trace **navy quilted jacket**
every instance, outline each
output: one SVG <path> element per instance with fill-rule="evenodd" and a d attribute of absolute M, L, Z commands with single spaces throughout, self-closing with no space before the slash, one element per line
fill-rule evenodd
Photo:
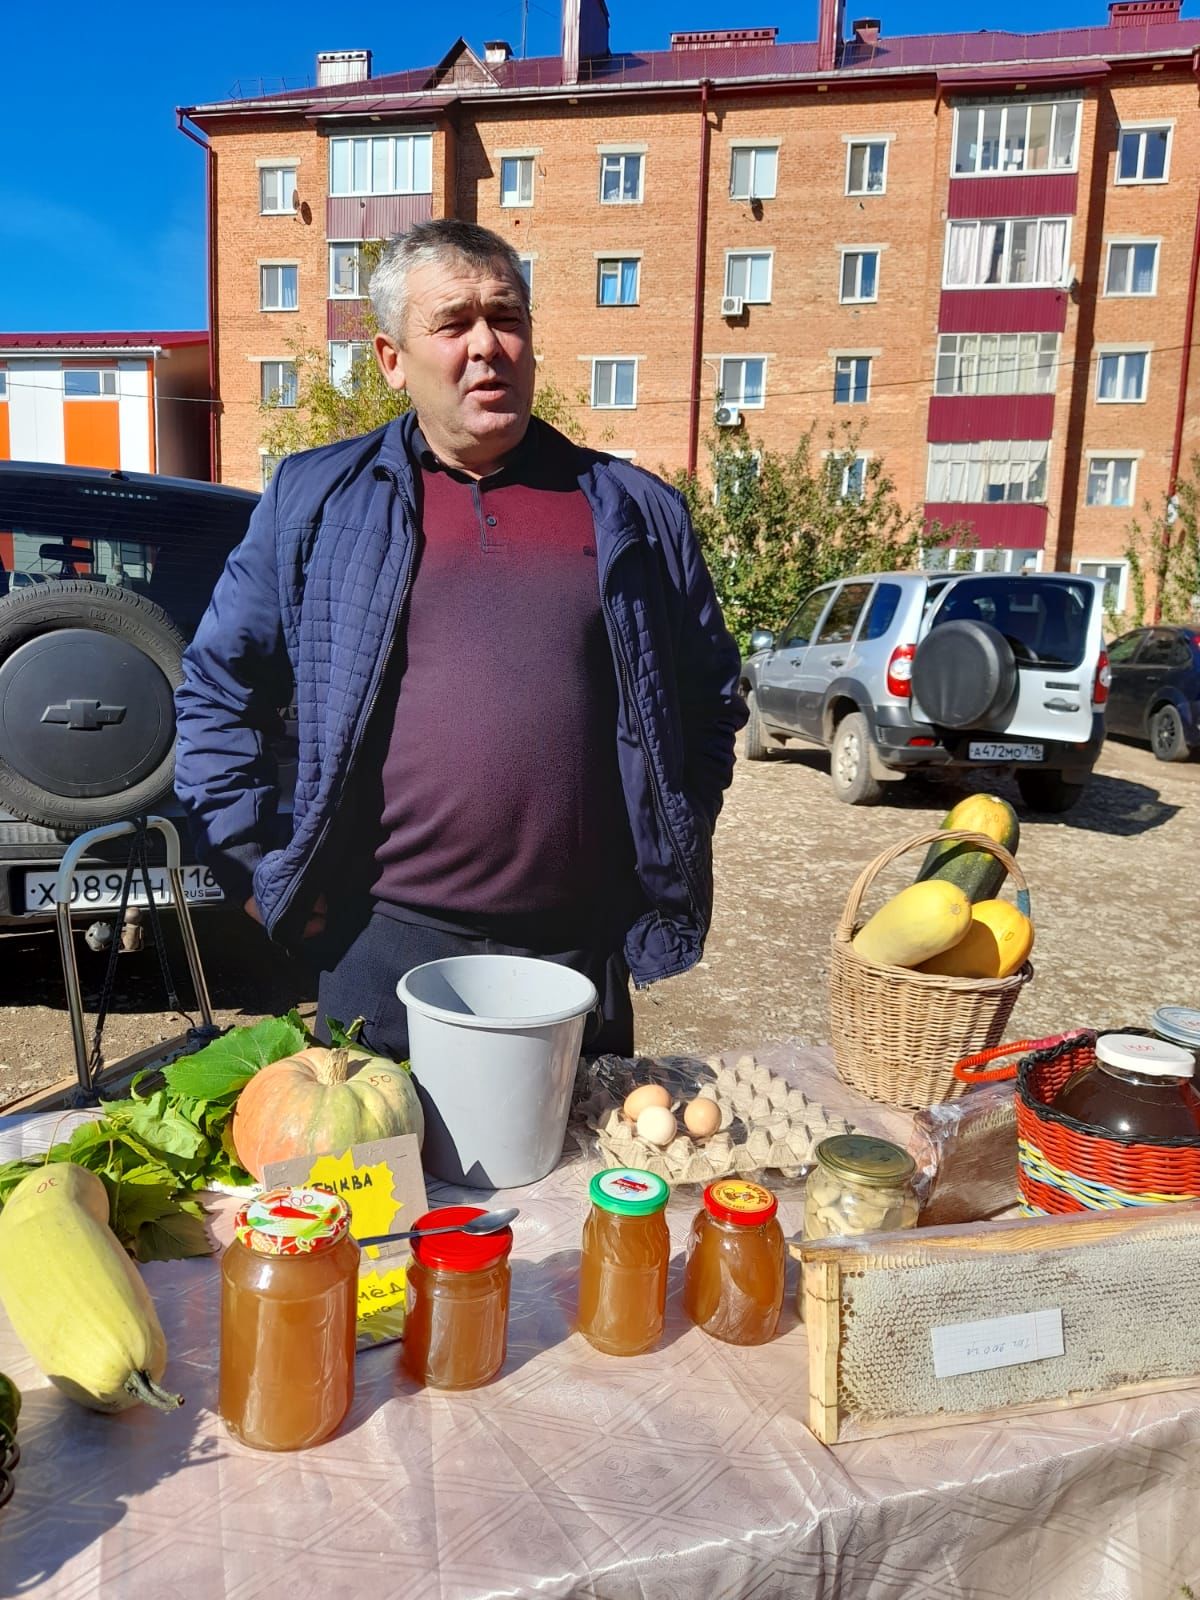
<path fill-rule="evenodd" d="M 184 661 L 184 680 L 178 691 L 177 791 L 193 825 L 197 849 L 236 902 L 253 891 L 267 928 L 282 941 L 294 940 L 318 894 L 337 891 L 323 874 L 333 821 L 342 806 L 407 596 L 418 534 L 409 439 L 416 419 L 409 413 L 375 433 L 287 458 L 279 465 L 239 547 L 233 552 Z M 635 982 L 642 985 L 686 970 L 700 958 L 712 910 L 711 833 L 732 774 L 734 737 L 746 716 L 738 691 L 739 654 L 727 631 L 681 497 L 657 479 L 623 462 L 579 448 L 579 482 L 594 511 L 603 608 L 619 676 L 619 760 L 646 907 L 626 936 L 626 954 Z M 298 713 L 299 758 L 290 832 L 279 812 L 278 772 L 270 747 L 280 708 L 295 698 Z"/>

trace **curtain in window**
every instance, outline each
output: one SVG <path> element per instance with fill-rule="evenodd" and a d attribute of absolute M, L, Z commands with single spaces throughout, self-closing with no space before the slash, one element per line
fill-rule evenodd
<path fill-rule="evenodd" d="M 630 304 L 635 303 L 637 296 L 638 262 L 634 260 L 625 260 L 620 263 L 620 299 L 622 304 Z"/>
<path fill-rule="evenodd" d="M 973 282 L 979 231 L 979 225 L 973 222 L 950 222 L 945 277 L 947 287 L 969 287 Z"/>
<path fill-rule="evenodd" d="M 280 304 L 283 309 L 288 310 L 295 309 L 298 303 L 297 284 L 298 274 L 295 268 L 281 269 L 280 275 L 281 293 Z"/>
<path fill-rule="evenodd" d="M 1038 232 L 1037 258 L 1035 280 L 1040 283 L 1057 285 L 1063 282 L 1066 266 L 1067 220 L 1042 220 Z"/>
<path fill-rule="evenodd" d="M 1118 386 L 1120 367 L 1119 359 L 1115 356 L 1101 356 L 1099 366 L 1098 398 L 1105 400 L 1119 399 Z"/>
<path fill-rule="evenodd" d="M 995 284 L 1003 282 L 1003 276 L 1006 230 L 1004 222 L 986 221 L 979 224 L 979 241 L 977 261 L 972 282 L 979 284 Z"/>
<path fill-rule="evenodd" d="M 1155 250 L 1154 246 L 1137 246 L 1133 252 L 1133 275 L 1132 292 L 1139 294 L 1152 294 L 1153 288 Z"/>

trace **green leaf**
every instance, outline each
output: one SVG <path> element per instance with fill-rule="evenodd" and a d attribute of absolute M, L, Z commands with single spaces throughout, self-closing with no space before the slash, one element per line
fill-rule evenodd
<path fill-rule="evenodd" d="M 297 1013 L 293 1011 L 283 1018 L 268 1018 L 252 1026 L 234 1030 L 211 1043 L 195 1054 L 175 1062 L 165 1069 L 164 1077 L 173 1094 L 203 1101 L 220 1099 L 237 1092 L 263 1066 L 291 1055 L 304 1048 L 308 1042 L 308 1035 Z"/>
<path fill-rule="evenodd" d="M 203 1221 L 194 1215 L 177 1208 L 172 1214 L 148 1221 L 139 1229 L 136 1241 L 136 1253 L 138 1261 L 173 1260 L 211 1254 L 212 1250 Z"/>
<path fill-rule="evenodd" d="M 365 1021 L 363 1017 L 356 1018 L 348 1028 L 336 1019 L 326 1017 L 326 1026 L 332 1046 L 336 1048 L 351 1048 L 358 1044 L 358 1038 Z"/>
<path fill-rule="evenodd" d="M 145 1168 L 142 1173 L 128 1173 L 116 1187 L 115 1197 L 110 1197 L 113 1210 L 111 1225 L 120 1238 L 131 1240 L 136 1249 L 142 1227 L 171 1216 L 180 1209 L 172 1198 L 176 1186 L 174 1176 L 167 1171 L 163 1177 L 156 1176 L 154 1168 Z"/>
<path fill-rule="evenodd" d="M 161 1110 L 150 1102 L 140 1103 L 130 1123 L 132 1131 L 148 1145 L 160 1152 L 190 1160 L 204 1153 L 207 1141 L 203 1133 L 175 1107 L 165 1106 Z"/>

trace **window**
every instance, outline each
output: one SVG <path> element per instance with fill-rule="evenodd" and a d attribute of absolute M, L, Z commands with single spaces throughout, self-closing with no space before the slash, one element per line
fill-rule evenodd
<path fill-rule="evenodd" d="M 867 476 L 868 457 L 862 453 L 857 453 L 848 460 L 835 459 L 835 469 L 840 465 L 838 494 L 842 500 L 860 500 L 864 498 Z"/>
<path fill-rule="evenodd" d="M 519 256 L 520 271 L 525 282 L 531 305 L 533 298 L 534 254 L 523 254 Z"/>
<path fill-rule="evenodd" d="M 835 358 L 834 404 L 865 404 L 869 397 L 871 358 L 864 356 L 843 356 Z"/>
<path fill-rule="evenodd" d="M 294 265 L 269 265 L 260 267 L 260 308 L 264 311 L 295 311 L 298 307 L 298 267 Z"/>
<path fill-rule="evenodd" d="M 1055 391 L 1060 336 L 1056 334 L 975 334 L 939 336 L 934 392 L 939 396 L 985 394 L 1049 394 Z"/>
<path fill-rule="evenodd" d="M 809 644 L 825 609 L 834 592 L 830 587 L 813 592 L 805 599 L 782 631 L 783 635 L 779 648 L 795 647 Z"/>
<path fill-rule="evenodd" d="M 1069 220 L 1064 218 L 1016 218 L 975 221 L 952 221 L 947 224 L 943 285 L 947 288 L 1022 285 L 1062 286 L 1068 262 Z"/>
<path fill-rule="evenodd" d="M 335 243 L 329 245 L 329 294 L 331 298 L 362 298 L 366 296 L 369 276 L 362 260 L 362 246 L 358 243 Z"/>
<path fill-rule="evenodd" d="M 1045 502 L 1049 440 L 1021 441 L 999 440 L 964 443 L 942 443 L 929 445 L 926 500 L 933 503 L 1011 503 Z"/>
<path fill-rule="evenodd" d="M 296 168 L 291 165 L 265 166 L 259 169 L 260 187 L 260 213 L 294 215 L 295 211 L 294 197 L 296 186 Z"/>
<path fill-rule="evenodd" d="M 1099 403 L 1144 402 L 1146 395 L 1150 352 L 1146 350 L 1100 352 L 1097 367 L 1098 373 L 1096 398 Z"/>
<path fill-rule="evenodd" d="M 868 583 L 847 583 L 842 586 L 824 619 L 816 639 L 815 644 L 844 644 L 850 642 L 860 615 L 869 597 L 872 585 Z"/>
<path fill-rule="evenodd" d="M 1115 457 L 1092 457 L 1089 462 L 1086 489 L 1086 504 L 1090 506 L 1109 507 L 1127 507 L 1132 505 L 1136 475 L 1136 459 L 1131 457 Z"/>
<path fill-rule="evenodd" d="M 1005 548 L 968 549 L 943 546 L 925 548 L 921 554 L 920 567 L 927 571 L 940 571 L 1022 574 L 1037 572 L 1041 553 L 1037 550 Z"/>
<path fill-rule="evenodd" d="M 1126 586 L 1128 563 L 1123 560 L 1111 561 L 1079 561 L 1077 571 L 1082 575 L 1103 579 L 1103 610 L 1111 615 L 1119 615 L 1124 611 L 1126 603 Z M 1114 658 L 1113 653 L 1109 650 L 1110 663 Z"/>
<path fill-rule="evenodd" d="M 525 207 L 533 204 L 534 160 L 533 156 L 503 157 L 500 164 L 500 182 L 501 186 L 500 203 L 502 207 Z"/>
<path fill-rule="evenodd" d="M 265 492 L 282 457 L 260 450 L 261 489 Z"/>
<path fill-rule="evenodd" d="M 900 584 L 884 582 L 877 584 L 866 619 L 860 634 L 860 642 L 878 639 L 886 636 L 892 624 L 902 596 Z"/>
<path fill-rule="evenodd" d="M 963 106 L 956 109 L 954 175 L 961 176 L 1047 171 L 1074 171 L 1077 167 L 1079 104 L 1078 100 L 1001 105 Z"/>
<path fill-rule="evenodd" d="M 264 405 L 282 407 L 295 407 L 298 402 L 297 368 L 294 361 L 273 360 L 261 362 L 261 398 Z"/>
<path fill-rule="evenodd" d="M 643 195 L 643 155 L 639 153 L 602 153 L 600 165 L 600 201 L 607 204 L 641 203 Z"/>
<path fill-rule="evenodd" d="M 358 386 L 359 377 L 355 370 L 360 362 L 369 358 L 372 353 L 372 345 L 366 341 L 331 341 L 329 345 L 329 381 L 344 393 L 349 393 Z"/>
<path fill-rule="evenodd" d="M 71 398 L 94 397 L 111 397 L 117 395 L 117 372 L 115 368 L 94 369 L 65 368 L 63 372 L 63 388 L 65 396 Z"/>
<path fill-rule="evenodd" d="M 722 450 L 714 460 L 713 505 L 720 504 L 723 499 L 739 500 L 743 494 L 752 489 L 754 483 L 761 475 L 761 451 Z"/>
<path fill-rule="evenodd" d="M 395 194 L 428 194 L 432 192 L 432 135 L 425 133 L 330 139 L 330 195 L 335 196 Z"/>
<path fill-rule="evenodd" d="M 880 252 L 876 250 L 845 249 L 842 253 L 839 299 L 843 303 L 872 302 L 877 299 L 878 273 Z"/>
<path fill-rule="evenodd" d="M 1122 128 L 1119 136 L 1116 179 L 1117 184 L 1152 183 L 1166 182 L 1168 174 L 1171 127 L 1167 125 Z"/>
<path fill-rule="evenodd" d="M 771 299 L 773 253 L 768 251 L 750 253 L 726 252 L 725 296 L 740 296 L 748 304 L 769 303 Z"/>
<path fill-rule="evenodd" d="M 1143 630 L 1135 630 L 1112 642 L 1107 648 L 1110 665 L 1125 664 L 1132 661 L 1144 636 Z M 1099 563 L 1089 563 L 1093 568 L 1108 565 Z M 1101 572 L 1093 571 L 1085 575 L 1102 576 Z"/>
<path fill-rule="evenodd" d="M 772 146 L 735 147 L 731 153 L 730 198 L 748 200 L 775 198 L 777 185 L 778 149 Z"/>
<path fill-rule="evenodd" d="M 640 260 L 636 258 L 603 259 L 598 262 L 597 303 L 602 306 L 637 305 L 639 298 L 640 274 Z"/>
<path fill-rule="evenodd" d="M 875 141 L 849 141 L 847 147 L 846 193 L 852 195 L 879 194 L 886 191 L 887 140 Z"/>
<path fill-rule="evenodd" d="M 0 400 L 8 400 L 8 395 L 7 382 L 8 376 L 7 371 L 0 369 Z"/>
<path fill-rule="evenodd" d="M 1110 242 L 1104 291 L 1106 295 L 1151 296 L 1155 294 L 1158 264 L 1158 243 L 1150 241 Z"/>
<path fill-rule="evenodd" d="M 765 401 L 765 357 L 749 357 L 745 358 L 722 358 L 720 372 L 720 397 L 722 403 L 745 409 L 763 408 Z"/>
<path fill-rule="evenodd" d="M 637 361 L 633 359 L 609 358 L 593 359 L 592 367 L 591 406 L 597 409 L 626 409 L 636 407 Z"/>

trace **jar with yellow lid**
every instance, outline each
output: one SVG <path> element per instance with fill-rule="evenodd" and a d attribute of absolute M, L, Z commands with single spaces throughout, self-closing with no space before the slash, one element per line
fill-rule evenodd
<path fill-rule="evenodd" d="M 920 1205 L 913 1184 L 917 1165 L 910 1154 L 889 1141 L 852 1133 L 823 1140 L 816 1148 L 816 1165 L 808 1176 L 805 1195 L 804 1236 L 810 1239 L 857 1235 L 916 1227 Z"/>
<path fill-rule="evenodd" d="M 777 1198 L 762 1186 L 737 1178 L 723 1178 L 707 1186 L 701 1208 L 694 1217 L 688 1241 L 682 1304 L 689 1319 L 711 1336 L 736 1345 L 755 1345 L 770 1341 L 777 1329 L 785 1289 L 786 1255 L 784 1238 L 777 1216 Z"/>

